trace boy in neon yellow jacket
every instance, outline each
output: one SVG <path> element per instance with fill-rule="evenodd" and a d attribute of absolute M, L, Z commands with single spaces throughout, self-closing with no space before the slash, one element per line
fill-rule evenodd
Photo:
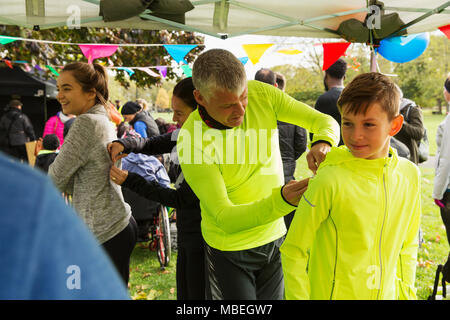
<path fill-rule="evenodd" d="M 420 200 L 420 171 L 412 162 L 398 157 L 396 151 L 389 147 L 390 138 L 401 129 L 403 118 L 399 113 L 399 93 L 390 79 L 378 73 L 368 73 L 357 76 L 343 91 L 338 102 L 342 118 L 342 135 L 345 145 L 331 150 L 319 168 L 315 177 L 311 179 L 297 209 L 287 237 L 281 248 L 283 270 L 285 281 L 285 298 L 293 299 L 416 299 L 414 286 L 416 266 L 421 207 Z"/>

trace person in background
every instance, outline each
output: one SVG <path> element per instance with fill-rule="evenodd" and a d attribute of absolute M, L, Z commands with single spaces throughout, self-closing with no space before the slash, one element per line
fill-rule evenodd
<path fill-rule="evenodd" d="M 122 139 L 109 144 L 108 148 L 113 161 L 131 152 L 136 152 L 148 154 L 154 154 L 171 152 L 171 157 L 174 164 L 173 169 L 175 176 L 175 189 L 170 189 L 155 181 L 146 181 L 142 176 L 113 167 L 110 173 L 113 181 L 136 192 L 145 198 L 159 202 L 165 205 L 176 209 L 176 222 L 178 237 L 178 250 L 176 272 L 177 300 L 206 300 L 206 286 L 204 241 L 201 232 L 201 217 L 199 200 L 186 181 L 179 165 L 176 147 L 176 139 L 180 130 L 171 133 L 145 139 Z M 188 77 L 178 82 L 174 89 L 172 98 L 173 120 L 180 128 L 189 116 L 197 107 L 197 103 L 193 95 L 194 88 L 192 78 Z"/>
<path fill-rule="evenodd" d="M 63 134 L 64 128 L 64 124 L 70 119 L 74 117 L 74 115 L 70 115 L 70 114 L 67 115 L 60 111 L 55 115 L 53 116 L 48 119 L 45 125 L 44 130 L 42 137 L 43 139 L 46 135 L 51 134 L 56 134 L 59 139 L 60 144 L 61 146 L 64 142 L 64 138 Z"/>
<path fill-rule="evenodd" d="M 417 106 L 415 102 L 409 99 L 403 97 L 403 93 L 399 87 L 397 88 L 401 93 L 400 113 L 404 119 L 403 125 L 401 129 L 395 136 L 396 139 L 405 144 L 410 152 L 409 160 L 417 165 L 419 162 L 419 144 L 425 133 L 425 128 L 423 122 L 423 115 L 421 109 Z"/>
<path fill-rule="evenodd" d="M 94 237 L 72 208 L 66 205 L 48 177 L 26 165 L 16 163 L 0 154 L 0 205 L 1 209 L 0 220 L 0 300 L 118 300 L 126 300 L 130 299 L 127 289 L 107 255 Z"/>
<path fill-rule="evenodd" d="M 131 214 L 130 206 L 124 202 L 122 191 L 118 185 L 111 183 L 109 176 L 110 169 L 113 164 L 105 148 L 108 143 L 116 139 L 116 130 L 108 115 L 108 98 L 109 94 L 106 70 L 101 65 L 78 62 L 66 64 L 57 79 L 58 99 L 62 106 L 63 111 L 77 116 L 68 133 L 58 155 L 50 166 L 48 173 L 56 186 L 63 193 L 72 195 L 72 205 L 113 261 L 125 284 L 128 282 L 130 257 L 136 243 L 137 231 L 136 223 Z"/>
<path fill-rule="evenodd" d="M 436 155 L 436 162 L 433 194 L 432 195 L 437 206 L 439 206 L 442 220 L 446 230 L 448 243 L 450 244 L 450 162 L 450 115 L 447 115 L 443 122 L 438 127 L 436 137 L 437 150 Z M 443 95 L 447 103 L 450 103 L 450 75 L 449 73 L 444 83 Z M 450 282 L 450 252 L 443 268 L 443 277 L 446 282 Z"/>
<path fill-rule="evenodd" d="M 344 87 L 344 82 L 347 69 L 347 64 L 344 59 L 340 58 L 332 65 L 325 71 L 324 81 L 325 92 L 317 100 L 314 107 L 317 110 L 323 113 L 327 114 L 331 116 L 341 125 L 341 115 L 338 109 L 337 104 L 338 99 Z M 340 140 L 339 145 L 343 145 L 342 135 Z"/>
<path fill-rule="evenodd" d="M 305 129 L 296 125 L 281 121 L 277 121 L 277 125 L 279 137 L 280 152 L 283 164 L 284 182 L 286 184 L 290 181 L 295 179 L 294 175 L 296 167 L 296 160 L 306 151 L 307 143 L 307 133 Z M 267 83 L 276 87 L 284 92 L 285 85 L 286 81 L 284 76 L 278 73 L 276 73 L 268 69 L 260 69 L 255 76 L 255 80 Z M 284 217 L 285 223 L 288 230 L 295 211 L 293 211 Z"/>
<path fill-rule="evenodd" d="M 27 142 L 36 140 L 36 136 L 32 125 L 29 119 L 22 111 L 22 102 L 16 99 L 12 99 L 5 110 L 5 114 L 0 118 L 0 150 L 24 162 L 28 162 L 28 158 L 25 144 Z"/>
<path fill-rule="evenodd" d="M 141 135 L 141 137 L 145 138 L 160 135 L 159 131 L 158 126 L 155 121 L 150 115 L 145 112 L 142 112 L 141 106 L 135 102 L 129 101 L 122 106 L 121 113 L 125 121 L 132 125 L 135 131 Z"/>
<path fill-rule="evenodd" d="M 43 138 L 42 143 L 42 149 L 38 152 L 35 163 L 35 167 L 38 168 L 47 173 L 50 165 L 54 160 L 58 154 L 58 150 L 60 146 L 60 140 L 56 134 L 48 134 Z"/>

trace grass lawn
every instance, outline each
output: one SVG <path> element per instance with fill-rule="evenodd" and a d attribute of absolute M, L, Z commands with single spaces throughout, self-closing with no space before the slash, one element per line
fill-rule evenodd
<path fill-rule="evenodd" d="M 423 232 L 424 243 L 419 250 L 417 266 L 416 284 L 418 299 L 427 299 L 432 289 L 437 265 L 445 263 L 449 250 L 445 229 L 440 216 L 439 209 L 434 203 L 431 196 L 433 187 L 434 169 L 430 168 L 421 168 L 422 176 L 422 213 L 421 228 Z M 165 272 L 160 270 L 155 251 L 151 252 L 146 248 L 142 248 L 143 244 L 138 244 L 135 249 L 131 258 L 129 291 L 133 299 L 165 299 L 169 300 L 176 299 L 176 284 L 175 275 L 176 251 L 172 251 L 172 262 Z M 444 119 L 445 115 L 432 115 L 430 110 L 424 110 L 424 121 L 430 143 L 430 154 L 434 155 L 436 151 L 435 137 L 438 124 Z M 311 176 L 306 164 L 305 154 L 297 161 L 296 180 Z M 154 114 L 154 118 L 163 115 L 165 119 L 170 120 L 171 114 Z"/>

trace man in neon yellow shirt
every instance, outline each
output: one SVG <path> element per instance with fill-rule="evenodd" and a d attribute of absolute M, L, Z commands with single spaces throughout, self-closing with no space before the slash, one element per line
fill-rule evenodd
<path fill-rule="evenodd" d="M 345 146 L 333 148 L 319 168 L 315 177 L 310 180 L 308 188 L 300 201 L 288 234 L 281 250 L 287 299 L 412 299 L 416 298 L 414 289 L 421 207 L 420 198 L 420 171 L 411 161 L 399 157 L 390 146 L 390 138 L 402 128 L 403 118 L 399 113 L 400 94 L 395 85 L 388 77 L 375 72 L 358 75 L 343 91 L 338 101 L 338 106 L 342 116 L 342 135 Z"/>
<path fill-rule="evenodd" d="M 310 152 L 307 157 L 310 169 L 315 170 L 331 147 L 339 142 L 339 125 L 331 118 L 290 97 L 274 87 L 257 81 L 247 81 L 243 64 L 227 50 L 214 49 L 201 54 L 194 63 L 193 71 L 194 95 L 199 105 L 197 110 L 192 112 L 180 131 L 177 142 L 179 161 L 186 180 L 200 200 L 202 219 L 201 226 L 206 245 L 207 270 L 213 299 L 279 299 L 283 297 L 284 286 L 279 248 L 286 230 L 282 217 L 292 211 L 307 186 L 307 181 L 294 181 L 284 186 L 282 165 L 278 141 L 277 120 L 293 123 L 315 133 Z"/>

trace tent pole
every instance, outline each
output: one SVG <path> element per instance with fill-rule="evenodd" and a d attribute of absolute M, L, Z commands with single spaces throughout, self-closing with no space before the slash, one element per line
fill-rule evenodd
<path fill-rule="evenodd" d="M 374 50 L 372 46 L 371 48 L 370 65 L 370 71 L 373 72 L 377 72 L 377 63 L 375 50 Z"/>

